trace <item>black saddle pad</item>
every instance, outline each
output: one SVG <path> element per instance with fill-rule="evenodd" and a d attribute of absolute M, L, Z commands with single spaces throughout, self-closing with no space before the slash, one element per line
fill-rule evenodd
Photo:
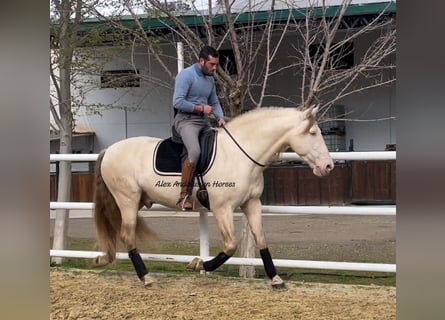
<path fill-rule="evenodd" d="M 154 152 L 154 171 L 160 175 L 170 175 L 181 174 L 181 169 L 183 161 L 187 158 L 187 152 L 185 147 L 182 143 L 178 143 L 176 139 L 171 137 L 158 143 Z M 212 129 L 203 131 L 200 135 L 201 156 L 197 166 L 196 174 L 204 174 L 211 168 L 216 152 L 216 138 L 217 130 Z"/>

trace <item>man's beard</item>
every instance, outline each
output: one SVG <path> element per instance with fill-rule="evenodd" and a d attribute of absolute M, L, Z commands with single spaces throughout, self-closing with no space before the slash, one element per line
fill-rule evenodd
<path fill-rule="evenodd" d="M 202 70 L 203 74 L 207 75 L 208 76 L 213 76 L 213 73 L 210 73 L 206 67 L 207 66 L 203 65 Z"/>

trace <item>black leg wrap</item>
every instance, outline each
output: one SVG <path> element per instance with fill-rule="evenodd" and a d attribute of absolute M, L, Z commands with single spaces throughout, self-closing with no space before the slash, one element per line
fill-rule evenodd
<path fill-rule="evenodd" d="M 144 263 L 141 257 L 136 248 L 134 249 L 133 249 L 128 252 L 129 258 L 130 258 L 133 265 L 140 280 L 143 280 L 145 275 L 149 273 L 148 272 Z"/>
<path fill-rule="evenodd" d="M 223 252 L 220 252 L 217 256 L 210 260 L 203 263 L 203 267 L 205 271 L 213 271 L 219 267 L 231 257 L 229 256 Z"/>
<path fill-rule="evenodd" d="M 274 265 L 272 259 L 271 255 L 268 248 L 266 248 L 259 251 L 263 262 L 265 271 L 268 277 L 271 279 L 277 275 L 277 273 Z"/>

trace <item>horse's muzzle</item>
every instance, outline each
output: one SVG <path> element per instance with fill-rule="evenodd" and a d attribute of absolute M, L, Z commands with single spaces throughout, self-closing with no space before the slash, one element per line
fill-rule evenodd
<path fill-rule="evenodd" d="M 314 176 L 315 175 L 321 177 L 326 176 L 331 172 L 334 167 L 334 162 L 333 164 L 332 158 L 330 161 L 321 163 L 322 164 L 316 164 L 313 169 Z"/>

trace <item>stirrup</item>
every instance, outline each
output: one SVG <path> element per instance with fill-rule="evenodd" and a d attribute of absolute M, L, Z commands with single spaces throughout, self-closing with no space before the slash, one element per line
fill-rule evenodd
<path fill-rule="evenodd" d="M 180 197 L 176 205 L 177 207 L 183 211 L 189 211 L 193 209 L 193 202 L 191 196 L 187 194 L 183 197 Z"/>

